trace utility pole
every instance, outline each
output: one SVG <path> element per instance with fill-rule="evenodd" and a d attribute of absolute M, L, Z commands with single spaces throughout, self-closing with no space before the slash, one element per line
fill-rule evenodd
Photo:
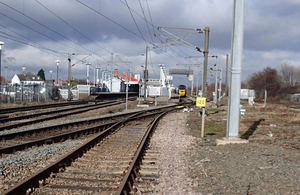
<path fill-rule="evenodd" d="M 90 56 L 92 55 L 90 54 L 89 54 L 85 57 L 77 62 L 71 65 L 71 56 L 74 55 L 75 55 L 75 53 L 71 53 L 73 54 L 68 54 L 68 99 L 66 100 L 71 101 L 71 91 L 70 89 L 71 85 L 70 87 L 71 83 L 71 67 L 76 65 L 76 64 L 80 62 L 84 62 L 84 60 Z M 85 54 L 77 54 L 78 55 L 87 55 Z"/>
<path fill-rule="evenodd" d="M 207 71 L 208 59 L 208 55 L 209 39 L 209 31 L 210 31 L 209 27 L 205 27 L 205 31 L 204 29 L 205 35 L 205 45 L 203 53 L 204 53 L 204 58 L 203 75 L 203 85 L 205 86 L 202 86 L 203 93 L 203 97 L 206 97 L 207 89 Z"/>
<path fill-rule="evenodd" d="M 239 121 L 240 113 L 239 109 L 240 103 L 240 99 L 241 77 L 241 72 L 243 53 L 242 55 L 243 49 L 244 27 L 244 10 L 245 4 L 244 0 L 234 0 L 233 28 L 232 35 L 231 64 L 231 68 L 230 87 L 228 109 L 227 120 L 227 124 L 226 137 L 235 139 L 238 138 L 239 126 Z"/>
<path fill-rule="evenodd" d="M 148 78 L 147 62 L 148 50 L 148 48 L 150 47 L 146 46 L 146 52 L 145 59 L 145 63 L 144 78 L 144 101 L 146 101 L 147 84 Z"/>
<path fill-rule="evenodd" d="M 87 77 L 86 82 L 87 80 L 87 85 L 90 85 L 90 65 L 91 67 L 92 63 L 86 63 L 87 67 Z"/>
<path fill-rule="evenodd" d="M 118 61 L 113 61 L 113 53 L 111 53 L 111 61 L 109 61 L 110 66 L 111 64 L 124 63 L 131 63 L 131 61 L 128 61 L 126 58 L 126 61 L 123 61 L 117 54 L 116 57 L 117 57 L 122 61 L 116 62 Z M 112 88 L 112 82 L 113 76 L 111 75 L 113 75 L 111 71 L 110 74 L 108 74 L 109 77 L 108 82 L 110 79 L 110 91 L 111 93 L 113 89 Z M 105 72 L 107 73 L 109 72 Z"/>
<path fill-rule="evenodd" d="M 57 80 L 56 80 L 58 85 L 59 85 L 58 78 L 58 73 L 60 60 L 55 60 L 55 62 L 57 66 Z"/>
<path fill-rule="evenodd" d="M 99 69 L 101 68 L 97 66 L 96 69 L 96 81 L 97 85 L 96 85 L 98 89 L 99 85 L 99 76 L 98 78 L 99 74 Z"/>
<path fill-rule="evenodd" d="M 168 27 L 159 27 L 157 28 L 164 32 L 156 34 L 166 39 L 167 42 L 172 42 L 169 44 L 162 45 L 162 48 L 163 47 L 168 46 L 172 46 L 180 44 L 197 50 L 197 51 L 202 52 L 203 52 L 205 57 L 208 53 L 208 39 L 209 27 L 205 27 L 205 31 L 206 49 L 204 52 L 198 47 L 193 45 L 186 41 L 187 38 L 193 33 L 203 33 L 203 30 L 199 29 L 180 28 Z M 181 38 L 175 35 L 175 33 L 179 33 L 181 34 L 183 32 L 176 32 L 172 33 L 167 31 L 166 28 L 180 30 L 187 30 L 184 32 L 189 33 L 191 33 L 185 38 Z M 191 91 L 191 95 L 193 92 L 193 79 L 191 79 L 192 83 Z M 207 58 L 206 60 L 206 71 L 207 69 Z M 156 46 L 156 48 L 161 47 L 161 46 Z M 206 52 L 206 54 L 205 53 Z"/>
<path fill-rule="evenodd" d="M 191 84 L 191 97 L 193 94 L 193 87 L 194 83 L 192 82 L 194 82 L 194 78 L 192 74 L 192 78 L 190 79 L 192 79 Z"/>
<path fill-rule="evenodd" d="M 0 42 L 0 92 L 2 92 L 1 85 L 2 85 L 1 78 L 1 57 L 2 53 L 1 55 L 2 46 L 6 44 L 4 42 Z M 0 102 L 1 104 L 1 99 Z"/>
<path fill-rule="evenodd" d="M 219 90 L 218 88 L 219 94 L 218 92 L 219 96 L 218 94 L 219 98 L 218 101 L 220 102 L 221 101 L 221 97 L 222 93 L 221 95 L 222 89 L 222 69 L 220 69 L 220 73 L 219 82 Z"/>
<path fill-rule="evenodd" d="M 203 75 L 203 84 L 202 89 L 203 93 L 203 97 L 206 98 L 207 92 L 207 74 L 208 56 L 209 38 L 209 27 L 205 27 L 205 45 L 203 53 L 204 53 L 204 58 Z M 205 114 L 205 107 L 202 107 L 202 114 L 201 131 L 201 137 L 204 137 L 204 132 Z"/>
<path fill-rule="evenodd" d="M 102 74 L 101 79 L 101 86 L 103 89 L 104 85 L 104 81 L 103 83 L 104 79 L 104 75 L 105 71 L 103 68 L 101 71 Z"/>
<path fill-rule="evenodd" d="M 128 79 L 128 77 L 127 75 L 126 79 L 127 77 L 126 90 L 126 111 L 128 108 L 128 91 L 129 79 L 130 77 L 131 79 L 130 75 Z M 129 75 L 131 74 L 131 70 L 129 68 Z"/>
<path fill-rule="evenodd" d="M 215 94 L 213 98 L 213 101 L 216 106 L 217 103 L 217 95 L 218 97 L 217 92 L 218 78 L 218 69 L 216 69 L 215 72 Z"/>
<path fill-rule="evenodd" d="M 197 75 L 197 79 L 196 92 L 196 96 L 198 96 L 199 86 L 199 77 L 201 74 L 200 75 L 201 71 L 200 71 L 195 75 Z"/>
<path fill-rule="evenodd" d="M 217 90 L 218 86 L 217 88 L 218 82 L 218 78 L 217 80 L 218 76 L 217 78 L 218 74 L 218 70 L 219 72 L 218 67 L 218 56 L 216 56 L 216 62 L 215 77 L 215 93 L 214 100 L 214 104 L 217 104 L 217 95 L 218 97 L 217 92 Z"/>
<path fill-rule="evenodd" d="M 71 55 L 73 54 L 69 54 L 68 57 L 68 99 L 66 100 L 71 101 L 71 92 L 70 88 L 71 78 L 70 79 L 71 75 Z"/>
<path fill-rule="evenodd" d="M 226 65 L 225 80 L 225 95 L 228 96 L 228 91 L 227 93 L 228 89 L 228 54 L 226 54 Z"/>

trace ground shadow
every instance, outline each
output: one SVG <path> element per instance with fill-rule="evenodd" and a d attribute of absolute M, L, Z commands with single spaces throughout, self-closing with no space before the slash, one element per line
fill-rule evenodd
<path fill-rule="evenodd" d="M 261 119 L 253 123 L 253 125 L 240 137 L 243 139 L 244 139 L 248 140 L 250 136 L 252 136 L 255 131 L 256 131 L 258 126 L 261 122 L 262 121 L 266 120 L 265 119 Z"/>

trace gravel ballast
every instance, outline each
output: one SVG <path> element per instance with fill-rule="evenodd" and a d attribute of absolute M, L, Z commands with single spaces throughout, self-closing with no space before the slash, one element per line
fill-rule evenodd
<path fill-rule="evenodd" d="M 156 163 L 158 167 L 159 177 L 156 181 L 152 183 L 152 190 L 147 190 L 147 193 L 140 192 L 140 194 L 155 194 L 176 195 L 180 194 L 219 195 L 238 195 L 243 194 L 247 195 L 284 194 L 293 195 L 300 194 L 300 157 L 298 145 L 300 141 L 298 137 L 292 136 L 294 147 L 283 147 L 288 139 L 281 139 L 282 134 L 277 134 L 274 129 L 282 132 L 283 125 L 274 126 L 278 120 L 273 117 L 275 112 L 271 109 L 272 116 L 259 124 L 256 131 L 250 138 L 248 144 L 233 144 L 217 146 L 213 145 L 211 136 L 206 135 L 204 139 L 200 138 L 200 131 L 194 129 L 190 119 L 192 115 L 197 115 L 194 108 L 194 112 L 189 113 L 185 112 L 178 112 L 167 114 L 159 123 L 151 140 L 151 145 L 156 148 L 159 148 L 160 157 Z M 30 151 L 25 151 L 18 153 L 19 157 L 12 155 L 3 157 L 0 161 L 0 186 L 2 190 L 11 187 L 7 182 L 16 182 L 22 179 L 17 176 L 24 175 L 24 169 L 26 169 L 29 175 L 47 165 L 47 160 L 54 158 L 54 154 L 60 154 L 66 147 L 70 148 L 74 146 L 73 142 L 56 144 L 59 148 L 48 149 L 48 146 L 35 150 Z M 93 116 L 107 114 L 108 110 L 98 113 L 92 112 Z M 248 128 L 257 120 L 253 116 Z M 268 137 L 269 129 L 272 129 L 273 137 Z M 270 144 L 279 142 L 280 138 L 282 144 L 278 145 Z M 221 120 L 222 124 L 226 126 L 226 120 Z M 207 120 L 211 117 L 215 117 L 215 115 L 211 115 L 205 119 Z M 200 121 L 200 116 L 194 123 Z M 23 162 L 17 162 L 21 157 Z M 119 109 L 115 107 L 115 113 Z M 266 141 L 260 141 L 263 137 Z M 89 117 L 86 113 L 84 117 Z M 290 131 L 292 126 L 288 126 Z M 242 125 L 249 124 L 244 122 Z M 298 127 L 294 125 L 294 129 Z"/>
<path fill-rule="evenodd" d="M 161 153 L 161 158 L 156 162 L 159 168 L 159 179 L 153 185 L 152 194 L 201 194 L 205 195 L 226 194 L 230 195 L 235 194 L 300 194 L 300 161 L 299 150 L 283 148 L 283 147 L 251 142 L 247 144 L 233 144 L 217 146 L 207 144 L 200 136 L 200 131 L 198 137 L 190 134 L 190 125 L 186 123 L 190 113 L 179 112 L 169 114 L 160 122 L 153 136 L 151 143 L 159 148 Z"/>

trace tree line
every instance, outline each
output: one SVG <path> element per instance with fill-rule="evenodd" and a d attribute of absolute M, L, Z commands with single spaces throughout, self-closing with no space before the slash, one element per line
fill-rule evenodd
<path fill-rule="evenodd" d="M 268 97 L 289 98 L 290 94 L 300 93 L 300 68 L 289 64 L 288 62 L 284 62 L 276 69 L 268 67 L 259 72 L 251 74 L 245 82 L 242 82 L 242 88 L 254 89 L 256 93 L 256 98 L 263 99 L 265 89 L 266 91 L 267 89 Z"/>
<path fill-rule="evenodd" d="M 71 81 L 70 86 L 73 87 L 77 85 L 78 84 L 86 84 L 86 80 L 84 79 L 77 79 L 71 78 Z M 46 79 L 45 75 L 45 71 L 42 69 L 40 69 L 37 74 L 37 75 L 41 77 L 41 79 L 45 81 Z"/>

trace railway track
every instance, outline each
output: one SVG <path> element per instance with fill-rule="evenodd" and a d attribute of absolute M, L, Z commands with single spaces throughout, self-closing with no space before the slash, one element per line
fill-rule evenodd
<path fill-rule="evenodd" d="M 83 106 L 72 108 L 62 109 L 55 111 L 53 111 L 38 113 L 28 115 L 24 115 L 16 117 L 0 119 L 0 122 L 16 121 L 18 122 L 10 122 L 10 124 L 5 123 L 5 124 L 0 126 L 0 131 L 7 130 L 24 126 L 32 124 L 39 123 L 44 121 L 51 120 L 64 117 L 66 116 L 73 115 L 101 108 L 116 105 L 122 103 L 121 101 L 112 101 L 108 102 L 104 102 L 100 104 L 98 104 Z M 34 117 L 42 116 L 44 115 L 52 115 L 50 116 L 49 116 L 37 118 Z M 30 118 L 34 118 L 36 119 L 29 120 L 27 119 Z"/>
<path fill-rule="evenodd" d="M 23 111 L 35 110 L 48 108 L 61 107 L 73 105 L 79 105 L 86 104 L 89 102 L 87 101 L 71 101 L 73 102 L 59 103 L 49 104 L 45 104 L 29 106 L 22 106 L 18 107 L 6 108 L 0 109 L 0 114 L 5 114 L 12 113 L 16 112 Z"/>
<path fill-rule="evenodd" d="M 154 117 L 150 117 L 141 122 L 133 122 L 129 125 L 120 129 L 115 133 L 95 146 L 81 157 L 74 161 L 64 172 L 52 175 L 53 176 L 45 181 L 46 185 L 43 187 L 36 190 L 33 194 L 51 194 L 51 192 L 55 191 L 59 193 L 64 193 L 64 191 L 68 191 L 69 193 L 96 194 L 115 194 L 123 180 L 124 174 L 130 166 L 140 142 L 147 130 L 148 125 L 153 121 Z"/>
<path fill-rule="evenodd" d="M 34 190 L 35 194 L 51 194 L 51 192 L 60 193 L 59 191 L 67 189 L 81 191 L 85 194 L 109 193 L 116 192 L 120 194 L 127 194 L 132 188 L 132 184 L 137 172 L 142 157 L 146 148 L 150 133 L 154 127 L 158 119 L 153 118 L 163 111 L 159 107 L 155 113 L 141 114 L 141 112 L 136 113 L 125 119 L 119 121 L 108 128 L 98 133 L 83 145 L 77 148 L 54 163 L 35 174 L 2 194 L 24 194 Z M 38 190 L 33 189 L 41 184 L 47 184 Z M 117 131 L 115 129 L 122 127 L 126 122 L 126 126 Z M 63 170 L 66 170 L 62 173 L 57 173 Z M 45 179 L 51 175 L 50 179 Z M 77 187 L 80 186 L 85 186 L 86 183 L 86 187 Z M 141 118 L 145 118 L 143 122 Z M 128 162 L 133 159 L 131 163 Z M 81 179 L 76 180 L 77 177 Z M 70 186 L 71 184 L 75 186 Z"/>
<path fill-rule="evenodd" d="M 35 146 L 39 146 L 45 144 L 50 144 L 64 141 L 68 139 L 74 139 L 82 136 L 96 133 L 105 129 L 123 119 L 128 115 L 136 113 L 140 113 L 140 110 L 135 112 L 122 113 L 111 116 L 99 117 L 92 119 L 87 120 L 83 120 L 56 125 L 33 129 L 24 131 L 0 135 L 0 154 L 8 154 L 17 151 L 23 150 L 30 147 Z"/>
<path fill-rule="evenodd" d="M 88 110 L 88 108 L 96 108 L 99 106 L 100 106 L 112 103 L 117 103 L 117 101 L 112 101 L 108 102 L 104 102 L 99 104 L 92 104 L 76 107 L 67 108 L 63 109 L 57 109 L 49 111 L 42 112 L 30 114 L 21 115 L 21 116 L 12 117 L 4 118 L 0 119 L 0 123 L 4 123 L 12 121 L 21 120 L 38 117 L 40 116 L 56 114 L 57 113 L 62 113 L 71 111 L 75 110 L 86 109 Z"/>

